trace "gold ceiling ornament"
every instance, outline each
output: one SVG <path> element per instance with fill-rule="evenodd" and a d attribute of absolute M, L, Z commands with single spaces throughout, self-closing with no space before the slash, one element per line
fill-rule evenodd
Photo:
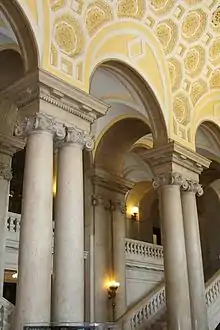
<path fill-rule="evenodd" d="M 177 38 L 178 36 L 177 27 L 174 22 L 170 19 L 168 20 L 166 20 L 159 23 L 156 28 L 156 34 L 158 38 L 161 43 L 166 54 L 171 52 L 174 48 L 176 44 Z"/>
<path fill-rule="evenodd" d="M 167 13 L 173 8 L 176 2 L 176 0 L 151 0 L 150 3 L 151 8 L 153 9 L 156 14 L 160 14 Z"/>
<path fill-rule="evenodd" d="M 56 43 L 62 52 L 67 55 L 71 57 L 73 57 L 81 53 L 84 46 L 84 38 L 79 24 L 75 18 L 69 14 L 65 14 L 60 17 L 59 17 L 55 20 L 54 29 L 54 34 Z"/>
<path fill-rule="evenodd" d="M 192 77 L 199 75 L 204 65 L 205 61 L 205 53 L 204 48 L 203 48 L 200 46 L 196 46 L 192 48 L 187 51 L 184 61 L 184 64 L 187 75 L 188 74 Z"/>
<path fill-rule="evenodd" d="M 50 59 L 50 64 L 55 67 L 59 66 L 58 65 L 58 53 L 56 48 L 54 44 L 52 42 L 51 46 Z"/>
<path fill-rule="evenodd" d="M 219 30 L 220 30 L 220 7 L 219 5 L 213 13 L 212 16 L 212 23 L 213 27 Z"/>
<path fill-rule="evenodd" d="M 210 60 L 215 64 L 216 64 L 220 63 L 220 38 L 214 40 L 213 41 L 210 47 L 209 52 Z"/>
<path fill-rule="evenodd" d="M 50 0 L 50 6 L 53 11 L 56 11 L 60 9 L 66 5 L 66 0 Z"/>
<path fill-rule="evenodd" d="M 118 0 L 117 3 L 117 13 L 118 17 L 127 17 L 140 19 L 143 18 L 145 12 L 146 6 L 146 1 L 144 0 Z"/>
<path fill-rule="evenodd" d="M 206 82 L 202 79 L 200 79 L 194 82 L 193 83 L 191 87 L 190 93 L 190 97 L 193 105 L 195 106 L 196 104 L 203 95 L 208 91 L 208 87 Z"/>
<path fill-rule="evenodd" d="M 211 21 L 211 26 L 214 32 L 216 32 L 218 35 L 219 37 L 220 29 L 220 6 L 218 6 L 212 14 Z"/>
<path fill-rule="evenodd" d="M 189 12 L 183 21 L 182 26 L 182 37 L 186 40 L 190 42 L 192 42 L 198 40 L 202 35 L 206 27 L 207 20 L 207 16 L 203 10 L 199 9 L 197 9 Z"/>
<path fill-rule="evenodd" d="M 180 62 L 176 59 L 174 58 L 172 58 L 168 60 L 168 66 L 171 83 L 172 89 L 173 92 L 180 88 L 180 86 L 182 79 L 182 70 Z"/>
<path fill-rule="evenodd" d="M 186 126 L 189 123 L 190 119 L 190 107 L 188 99 L 183 93 L 179 93 L 174 97 L 173 106 L 173 112 L 177 122 L 182 125 Z"/>
<path fill-rule="evenodd" d="M 212 73 L 210 80 L 210 87 L 211 89 L 220 88 L 220 68 L 219 68 L 214 71 Z"/>
<path fill-rule="evenodd" d="M 85 22 L 87 30 L 90 36 L 97 32 L 98 29 L 106 23 L 112 20 L 112 11 L 110 6 L 103 1 L 99 0 L 99 1 L 92 2 L 87 8 L 86 10 L 85 17 Z"/>

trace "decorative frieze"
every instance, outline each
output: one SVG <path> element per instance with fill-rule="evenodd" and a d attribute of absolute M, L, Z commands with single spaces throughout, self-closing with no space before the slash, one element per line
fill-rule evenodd
<path fill-rule="evenodd" d="M 19 110 L 25 107 L 26 109 L 30 106 L 31 112 L 34 106 L 36 112 L 40 110 L 40 105 L 47 103 L 49 107 L 53 106 L 56 109 L 57 113 L 61 110 L 80 118 L 90 123 L 94 122 L 95 118 L 105 115 L 105 114 L 110 106 L 82 91 L 60 80 L 44 71 L 38 69 L 34 72 L 31 73 L 10 86 L 0 93 L 2 97 L 9 99 L 17 106 Z"/>
<path fill-rule="evenodd" d="M 25 118 L 17 122 L 15 128 L 15 135 L 18 137 L 25 137 L 34 132 L 39 131 L 45 131 L 54 135 L 56 139 L 61 140 L 65 138 L 66 133 L 65 126 L 61 123 L 56 122 L 54 118 L 43 113 L 36 113 L 36 114 L 29 117 L 25 117 Z"/>

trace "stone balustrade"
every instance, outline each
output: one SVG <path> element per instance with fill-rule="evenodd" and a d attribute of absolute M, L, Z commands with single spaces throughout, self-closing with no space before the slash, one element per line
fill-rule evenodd
<path fill-rule="evenodd" d="M 207 306 L 209 306 L 215 302 L 216 298 L 220 296 L 220 270 L 217 272 L 216 272 L 214 276 L 207 282 L 206 289 L 206 302 Z"/>
<path fill-rule="evenodd" d="M 125 239 L 125 246 L 126 262 L 127 264 L 131 262 L 138 262 L 152 264 L 160 266 L 163 266 L 163 247 L 161 246 L 141 241 L 129 239 Z"/>
<path fill-rule="evenodd" d="M 154 323 L 158 320 L 159 321 L 165 312 L 165 287 L 163 282 L 151 293 L 144 298 L 124 315 L 120 320 L 120 324 L 122 325 L 124 330 L 145 329 L 149 329 L 152 323 Z M 219 323 L 220 307 L 220 269 L 206 284 L 206 303 L 208 311 L 209 328 L 214 330 Z"/>

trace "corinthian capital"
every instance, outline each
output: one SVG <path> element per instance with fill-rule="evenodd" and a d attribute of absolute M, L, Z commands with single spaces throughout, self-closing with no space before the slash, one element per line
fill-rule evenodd
<path fill-rule="evenodd" d="M 191 180 L 185 180 L 184 185 L 182 185 L 182 190 L 184 191 L 188 191 L 193 192 L 198 196 L 202 196 L 203 194 L 203 190 L 202 185 L 200 185 L 197 181 Z"/>
<path fill-rule="evenodd" d="M 30 134 L 37 131 L 45 131 L 50 133 L 54 135 L 59 140 L 60 140 L 64 139 L 65 135 L 65 128 L 63 124 L 56 122 L 54 118 L 45 114 L 41 113 L 36 113 L 36 114 L 19 121 L 16 124 L 15 131 L 15 135 L 19 137 L 25 137 Z"/>
<path fill-rule="evenodd" d="M 169 173 L 167 174 L 163 174 L 158 176 L 153 182 L 153 187 L 156 189 L 160 187 L 160 186 L 167 185 L 175 185 L 182 186 L 183 182 L 184 184 L 184 179 L 183 179 L 181 174 L 175 173 Z"/>
<path fill-rule="evenodd" d="M 91 136 L 88 132 L 78 128 L 78 127 L 74 126 L 76 127 L 67 128 L 66 142 L 69 143 L 77 144 L 81 146 L 83 149 L 84 147 L 88 150 L 92 150 L 94 146 L 94 142 Z"/>
<path fill-rule="evenodd" d="M 0 177 L 4 179 L 5 180 L 10 181 L 12 178 L 12 174 L 11 167 L 9 165 L 2 163 L 0 163 Z"/>

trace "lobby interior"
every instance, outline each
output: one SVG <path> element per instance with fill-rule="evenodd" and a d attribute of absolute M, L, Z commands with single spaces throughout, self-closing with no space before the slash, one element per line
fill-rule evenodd
<path fill-rule="evenodd" d="M 23 330 L 23 326 L 68 326 L 76 324 L 106 324 L 106 328 L 117 327 L 123 330 L 214 330 L 220 327 L 220 243 L 219 239 L 220 181 L 220 8 L 218 0 L 12 0 L 0 0 L 0 321 L 0 330 Z"/>

